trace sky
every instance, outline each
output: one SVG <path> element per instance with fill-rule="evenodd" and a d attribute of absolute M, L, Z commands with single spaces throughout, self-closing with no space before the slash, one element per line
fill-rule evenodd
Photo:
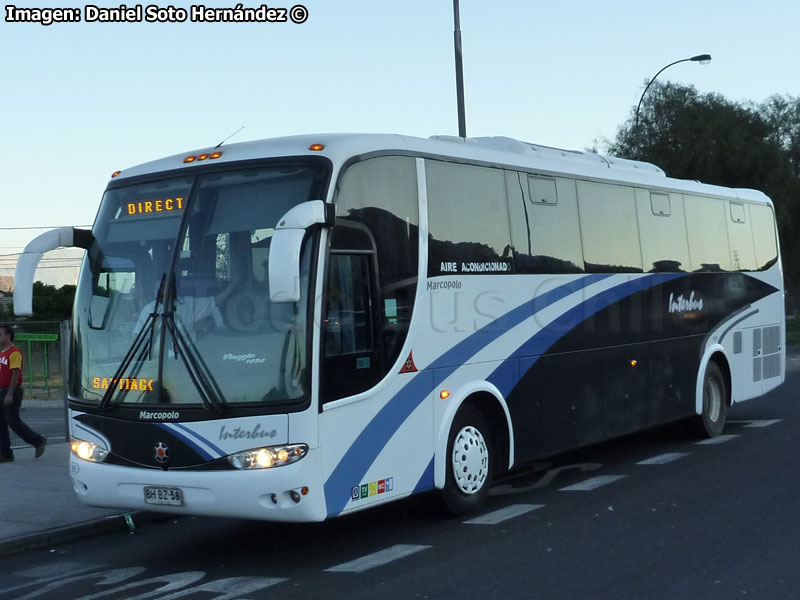
<path fill-rule="evenodd" d="M 423 136 L 458 133 L 453 50 L 453 2 L 449 0 L 300 0 L 308 13 L 303 23 L 98 22 L 40 24 L 9 22 L 5 3 L 0 29 L 0 275 L 8 275 L 19 250 L 44 227 L 91 225 L 110 173 L 150 160 L 216 144 L 243 126 L 231 142 L 318 132 L 381 132 Z M 702 53 L 712 54 L 711 64 L 682 63 L 669 68 L 658 78 L 721 94 L 730 100 L 761 102 L 774 94 L 800 96 L 800 42 L 795 31 L 800 20 L 798 0 L 725 0 L 620 1 L 460 0 L 467 136 L 503 135 L 534 143 L 579 150 L 602 145 L 633 112 L 648 80 L 667 63 Z M 75 259 L 62 262 L 49 255 L 36 278 L 60 284 L 76 277 Z M 54 3 L 15 3 L 18 8 L 66 7 L 86 10 L 83 0 Z M 295 0 L 275 0 L 269 7 L 292 9 Z M 204 7 L 234 8 L 237 2 L 205 2 Z M 95 2 L 95 6 L 119 8 L 120 2 Z M 261 2 L 244 0 L 243 7 L 259 7 Z M 172 2 L 172 6 L 189 9 L 189 4 Z M 166 9 L 169 1 L 152 3 Z"/>

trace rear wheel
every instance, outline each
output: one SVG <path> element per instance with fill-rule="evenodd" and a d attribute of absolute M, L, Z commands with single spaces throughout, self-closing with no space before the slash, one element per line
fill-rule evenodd
<path fill-rule="evenodd" d="M 490 432 L 481 413 L 471 406 L 465 406 L 460 409 L 453 422 L 448 441 L 446 461 L 446 479 L 442 494 L 444 505 L 449 513 L 458 516 L 474 511 L 484 503 L 488 495 L 491 482 L 493 454 Z"/>
<path fill-rule="evenodd" d="M 728 395 L 726 378 L 717 363 L 712 361 L 708 363 L 704 377 L 702 411 L 695 419 L 695 432 L 702 437 L 712 438 L 721 434 L 724 428 L 726 416 Z"/>

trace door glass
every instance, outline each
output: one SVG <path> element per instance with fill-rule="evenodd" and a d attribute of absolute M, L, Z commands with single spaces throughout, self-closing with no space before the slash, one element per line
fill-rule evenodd
<path fill-rule="evenodd" d="M 369 263 L 372 255 L 360 254 L 355 255 L 339 254 L 331 254 L 330 260 L 328 290 L 326 312 L 326 355 L 331 356 L 368 352 L 373 349 L 370 310 L 370 288 Z"/>

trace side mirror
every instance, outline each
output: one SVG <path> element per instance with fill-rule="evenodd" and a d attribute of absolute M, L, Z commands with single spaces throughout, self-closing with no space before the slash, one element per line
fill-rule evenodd
<path fill-rule="evenodd" d="M 270 300 L 275 303 L 288 302 L 298 302 L 301 296 L 300 283 L 300 254 L 307 229 L 314 225 L 333 226 L 335 219 L 335 207 L 320 200 L 303 202 L 289 210 L 279 221 L 275 228 L 270 246 L 268 270 L 270 290 Z"/>

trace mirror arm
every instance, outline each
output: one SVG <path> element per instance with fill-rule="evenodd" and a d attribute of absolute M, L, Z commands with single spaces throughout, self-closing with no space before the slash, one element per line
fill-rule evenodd
<path fill-rule="evenodd" d="M 32 316 L 32 300 L 33 280 L 36 269 L 44 253 L 62 247 L 77 247 L 85 249 L 90 248 L 94 241 L 92 231 L 70 227 L 62 227 L 44 232 L 29 242 L 19 257 L 15 268 L 13 302 L 14 306 L 14 313 L 18 316 Z"/>

